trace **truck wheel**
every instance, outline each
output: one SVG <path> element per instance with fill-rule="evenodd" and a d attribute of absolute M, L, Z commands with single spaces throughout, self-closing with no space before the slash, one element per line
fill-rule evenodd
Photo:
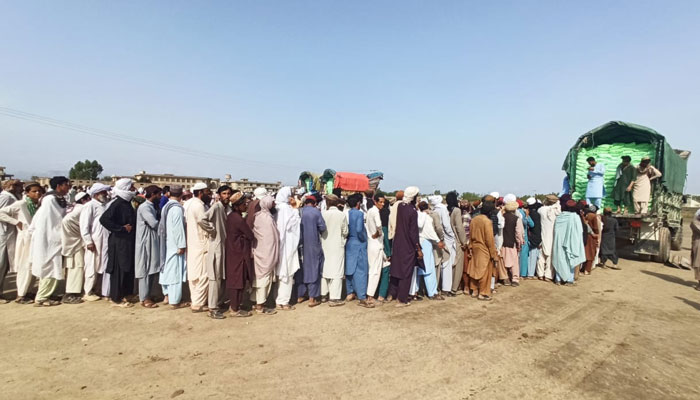
<path fill-rule="evenodd" d="M 671 236 L 669 228 L 664 227 L 659 230 L 659 254 L 653 257 L 655 262 L 662 263 L 666 263 L 670 259 L 671 241 Z"/>
<path fill-rule="evenodd" d="M 682 250 L 683 234 L 683 220 L 681 220 L 680 224 L 682 225 L 674 231 L 673 238 L 671 245 L 671 249 L 675 251 L 679 251 Z"/>

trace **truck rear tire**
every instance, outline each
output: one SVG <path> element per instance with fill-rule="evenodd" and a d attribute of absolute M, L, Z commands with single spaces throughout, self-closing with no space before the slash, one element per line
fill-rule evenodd
<path fill-rule="evenodd" d="M 671 245 L 671 249 L 675 251 L 678 251 L 682 250 L 683 234 L 683 220 L 681 220 L 680 225 L 674 232 L 672 241 Z"/>
<path fill-rule="evenodd" d="M 671 234 L 669 228 L 664 227 L 659 230 L 659 254 L 654 257 L 654 261 L 665 264 L 670 258 L 671 244 Z"/>

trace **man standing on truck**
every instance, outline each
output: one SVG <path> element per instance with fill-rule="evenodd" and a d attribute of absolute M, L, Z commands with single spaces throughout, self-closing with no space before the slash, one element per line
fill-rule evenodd
<path fill-rule="evenodd" d="M 650 156 L 644 156 L 636 170 L 636 178 L 632 181 L 628 187 L 628 190 L 632 190 L 632 195 L 636 214 L 646 214 L 648 210 L 648 205 L 651 194 L 651 181 L 660 178 L 663 174 L 651 164 Z"/>
<path fill-rule="evenodd" d="M 622 161 L 617 168 L 615 185 L 613 191 L 613 198 L 615 206 L 617 207 L 616 212 L 617 214 L 621 213 L 623 209 L 627 213 L 633 209 L 632 195 L 629 188 L 630 183 L 634 181 L 636 174 L 634 166 L 631 165 L 631 156 L 626 155 L 622 157 Z"/>
<path fill-rule="evenodd" d="M 588 204 L 594 204 L 599 209 L 601 208 L 603 196 L 605 196 L 604 181 L 605 166 L 601 163 L 597 163 L 594 157 L 588 157 L 587 161 L 589 165 L 588 171 L 588 178 L 589 180 L 587 185 L 586 198 Z"/>

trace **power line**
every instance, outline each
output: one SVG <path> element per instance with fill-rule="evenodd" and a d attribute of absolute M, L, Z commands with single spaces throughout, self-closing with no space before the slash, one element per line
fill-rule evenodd
<path fill-rule="evenodd" d="M 119 133 L 91 127 L 36 114 L 23 111 L 7 107 L 0 106 L 0 115 L 3 115 L 14 118 L 68 130 L 82 134 L 152 148 L 160 150 L 164 150 L 186 155 L 208 159 L 209 160 L 214 159 L 222 161 L 231 161 L 243 164 L 277 168 L 295 168 L 300 170 L 305 168 L 299 166 L 280 164 L 263 161 L 252 160 L 220 154 L 203 151 L 181 146 L 140 138 Z"/>

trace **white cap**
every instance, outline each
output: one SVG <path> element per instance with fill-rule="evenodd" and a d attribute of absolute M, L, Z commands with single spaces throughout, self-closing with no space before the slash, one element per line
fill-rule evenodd
<path fill-rule="evenodd" d="M 85 197 L 89 195 L 88 194 L 84 192 L 79 192 L 75 197 L 75 201 L 78 202 Z"/>
<path fill-rule="evenodd" d="M 494 192 L 490 193 L 490 196 L 494 197 L 496 199 L 500 198 L 500 196 L 499 192 Z"/>
<path fill-rule="evenodd" d="M 254 197 L 259 200 L 266 196 L 268 193 L 266 189 L 262 187 L 259 187 L 254 190 Z"/>
<path fill-rule="evenodd" d="M 207 188 L 208 187 L 205 183 L 201 182 L 197 182 L 191 189 L 193 191 L 203 190 Z"/>
<path fill-rule="evenodd" d="M 530 205 L 534 205 L 536 203 L 536 199 L 533 197 L 529 197 L 526 201 L 527 204 Z"/>
<path fill-rule="evenodd" d="M 510 193 L 512 194 L 506 194 L 504 197 L 504 203 L 513 202 L 517 200 L 517 198 L 514 194 Z"/>

